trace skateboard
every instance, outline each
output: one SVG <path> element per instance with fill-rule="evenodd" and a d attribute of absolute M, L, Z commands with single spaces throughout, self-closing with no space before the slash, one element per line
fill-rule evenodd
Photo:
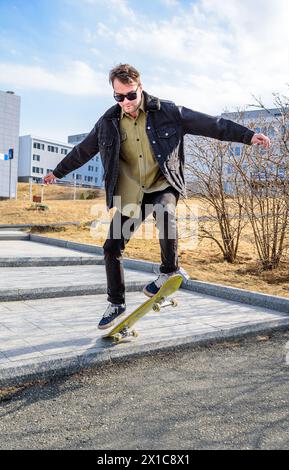
<path fill-rule="evenodd" d="M 151 310 L 158 312 L 165 307 L 171 306 L 176 307 L 177 303 L 176 299 L 168 297 L 178 290 L 182 283 L 183 279 L 181 275 L 177 274 L 170 277 L 161 287 L 157 294 L 150 298 L 138 307 L 132 312 L 109 332 L 103 338 L 112 340 L 114 344 L 118 343 L 129 337 L 134 337 L 138 336 L 137 330 L 131 330 L 131 327 L 142 317 Z"/>

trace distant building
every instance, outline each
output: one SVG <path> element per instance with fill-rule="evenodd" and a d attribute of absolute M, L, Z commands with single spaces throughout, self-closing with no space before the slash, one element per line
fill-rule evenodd
<path fill-rule="evenodd" d="M 72 146 L 65 143 L 30 135 L 21 136 L 19 140 L 19 153 L 18 180 L 21 182 L 29 182 L 31 178 L 31 182 L 41 183 L 44 177 L 55 168 L 58 163 L 67 155 L 72 148 Z M 71 180 L 68 175 L 65 179 L 67 182 Z"/>
<path fill-rule="evenodd" d="M 21 98 L 10 91 L 5 92 L 0 90 L 0 154 L 8 154 L 9 149 L 13 149 L 14 158 L 7 161 L 0 159 L 0 198 L 16 198 L 17 194 L 17 177 L 18 157 L 20 114 L 20 110 Z"/>
<path fill-rule="evenodd" d="M 74 145 L 58 141 L 30 135 L 20 137 L 19 154 L 18 181 L 23 182 L 27 182 L 31 180 L 36 183 L 41 183 L 46 175 L 51 172 L 57 165 L 72 149 Z M 102 187 L 102 174 L 98 164 L 99 156 L 95 156 L 88 162 L 74 172 L 69 173 L 68 175 L 60 180 L 61 182 L 74 183 L 80 184 L 85 186 Z"/>
<path fill-rule="evenodd" d="M 276 122 L 276 118 L 280 115 L 280 109 L 272 109 L 264 110 L 262 109 L 245 111 L 241 113 L 241 121 L 239 112 L 230 112 L 222 113 L 219 117 L 231 120 L 247 127 L 257 133 L 261 133 L 267 135 L 273 142 L 276 135 L 276 129 L 271 125 L 273 121 Z M 191 174 L 189 169 L 190 159 L 191 159 L 189 150 L 186 151 L 186 160 L 188 164 L 186 170 L 186 178 L 189 188 L 195 192 L 199 192 L 198 180 Z M 241 156 L 243 144 L 232 142 L 231 145 L 231 154 L 237 157 Z M 186 148 L 189 149 L 190 144 L 192 145 L 201 137 L 188 135 L 186 138 Z M 224 173 L 227 177 L 234 173 L 234 166 L 228 162 L 224 167 Z M 226 183 L 226 190 L 230 191 L 230 183 Z M 265 150 L 261 148 L 259 151 L 265 153 Z M 258 173 L 258 179 L 260 176 Z"/>
<path fill-rule="evenodd" d="M 77 170 L 76 174 L 76 178 L 79 179 L 81 178 L 84 184 L 94 185 L 100 187 L 104 187 L 103 180 L 103 176 L 104 172 L 100 156 L 101 155 L 97 154 L 87 163 Z M 74 145 L 74 146 L 80 143 L 89 133 L 84 133 L 80 134 L 68 136 L 68 143 Z"/>
<path fill-rule="evenodd" d="M 272 140 L 275 138 L 276 131 L 270 124 L 275 121 L 276 117 L 281 116 L 280 110 L 273 108 L 275 109 L 262 110 L 264 109 L 256 110 L 246 111 L 242 113 L 242 117 L 241 121 L 237 121 L 242 125 L 248 127 L 256 133 L 261 133 L 268 136 Z M 221 117 L 235 121 L 239 120 L 239 113 L 233 112 L 229 112 L 227 113 L 222 113 Z M 235 143 L 233 145 L 233 149 L 235 156 L 241 156 L 241 144 Z"/>

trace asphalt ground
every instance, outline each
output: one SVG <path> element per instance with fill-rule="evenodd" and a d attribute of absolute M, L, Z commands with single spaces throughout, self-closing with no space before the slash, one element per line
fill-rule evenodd
<path fill-rule="evenodd" d="M 286 345 L 289 340 L 289 331 L 241 339 L 240 340 L 134 359 L 129 362 L 84 371 L 79 374 L 49 382 L 40 382 L 12 389 L 2 389 L 0 393 L 0 449 L 95 449 L 99 450 L 186 449 L 289 449 L 289 366 L 286 362 Z"/>

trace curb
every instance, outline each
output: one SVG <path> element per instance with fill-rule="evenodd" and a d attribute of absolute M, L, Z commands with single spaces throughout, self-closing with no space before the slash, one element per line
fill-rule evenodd
<path fill-rule="evenodd" d="M 105 294 L 107 291 L 106 285 L 100 284 L 94 284 L 89 286 L 87 285 L 66 286 L 60 287 L 50 287 L 31 289 L 4 289 L 0 291 L 0 302 L 20 301 L 27 300 L 51 298 L 66 297 L 81 296 L 90 295 Z M 128 281 L 126 284 L 126 292 L 132 292 L 141 291 L 144 285 L 144 281 Z"/>
<path fill-rule="evenodd" d="M 289 298 L 286 298 L 278 296 L 274 296 L 253 291 L 248 291 L 243 289 L 200 281 L 192 280 L 183 281 L 181 288 L 207 295 L 243 303 L 250 305 L 259 306 L 280 312 L 289 313 Z"/>
<path fill-rule="evenodd" d="M 257 335 L 287 330 L 289 329 L 289 318 L 280 320 L 267 322 L 263 322 L 253 325 L 233 328 L 186 337 L 177 338 L 141 345 L 142 344 L 125 343 L 115 346 L 105 346 L 105 340 L 100 339 L 102 349 L 98 348 L 93 348 L 89 349 L 83 353 L 77 352 L 74 354 L 65 354 L 55 358 L 56 359 L 38 361 L 32 360 L 15 367 L 5 367 L 0 370 L 0 388 L 19 385 L 38 380 L 51 380 L 68 376 L 86 369 L 110 365 L 135 359 L 139 357 L 149 356 L 153 354 L 178 351 L 188 349 L 194 347 L 203 347 L 220 343 Z M 125 349 L 129 345 L 129 350 Z"/>
<path fill-rule="evenodd" d="M 16 258 L 12 257 L 8 258 L 0 258 L 0 267 L 32 267 L 37 266 L 41 267 L 50 266 L 63 266 L 86 265 L 103 265 L 104 261 L 102 257 L 95 255 L 97 256 L 84 257 L 86 256 L 73 257 L 36 257 L 38 258 L 30 257 L 26 257 Z"/>
<path fill-rule="evenodd" d="M 30 239 L 29 234 L 23 233 L 11 233 L 3 231 L 1 231 L 0 234 L 0 241 L 5 241 L 14 240 L 12 241 L 19 240 L 28 240 Z"/>
<path fill-rule="evenodd" d="M 181 288 L 220 298 L 262 307 L 287 313 L 289 313 L 289 299 L 278 296 L 274 296 L 253 291 L 248 291 L 243 289 L 202 281 L 186 279 L 186 272 L 184 270 L 183 275 L 184 279 Z M 68 248 L 101 255 L 103 256 L 103 248 L 99 246 L 66 241 L 38 235 L 30 234 L 30 240 Z M 127 258 L 123 257 L 123 263 L 124 267 L 143 271 L 157 273 L 159 268 L 159 263 L 154 263 L 147 261 Z"/>

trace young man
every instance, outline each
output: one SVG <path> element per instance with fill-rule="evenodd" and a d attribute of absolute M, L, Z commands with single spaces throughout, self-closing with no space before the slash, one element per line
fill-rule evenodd
<path fill-rule="evenodd" d="M 183 139 L 185 134 L 201 135 L 224 141 L 240 142 L 248 145 L 255 144 L 268 148 L 270 144 L 270 139 L 262 134 L 257 134 L 245 127 L 226 119 L 213 117 L 152 96 L 143 90 L 139 72 L 133 67 L 127 64 L 121 64 L 111 70 L 109 77 L 117 104 L 109 109 L 101 116 L 88 136 L 70 152 L 44 180 L 46 184 L 53 183 L 56 178 L 61 178 L 83 165 L 99 152 L 103 162 L 107 209 L 118 207 L 111 224 L 108 237 L 103 247 L 107 279 L 108 306 L 99 324 L 99 328 L 103 329 L 111 326 L 117 318 L 125 312 L 125 287 L 122 260 L 123 251 L 132 234 L 152 211 L 159 231 L 161 257 L 160 276 L 143 288 L 147 296 L 153 296 L 167 279 L 178 271 L 177 232 L 175 210 L 180 195 L 185 196 Z"/>

